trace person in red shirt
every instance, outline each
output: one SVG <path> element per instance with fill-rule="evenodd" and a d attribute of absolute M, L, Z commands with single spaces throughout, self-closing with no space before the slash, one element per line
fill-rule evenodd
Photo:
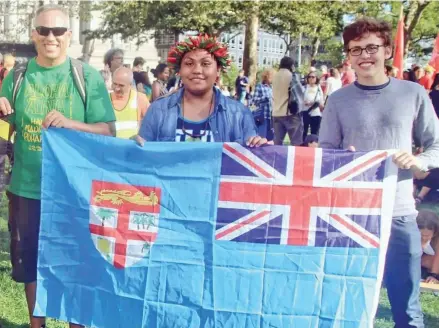
<path fill-rule="evenodd" d="M 424 69 L 425 73 L 419 80 L 418 82 L 427 90 L 431 90 L 434 78 L 434 73 L 435 71 L 433 67 L 429 65 L 427 65 Z"/>
<path fill-rule="evenodd" d="M 322 89 L 323 93 L 325 93 L 326 92 L 327 84 L 326 82 L 329 76 L 328 70 L 326 65 L 322 65 L 320 68 L 321 73 L 320 80 L 320 85 Z"/>
<path fill-rule="evenodd" d="M 350 62 L 346 60 L 343 64 L 343 71 L 341 79 L 342 81 L 342 85 L 343 87 L 355 82 L 356 79 L 355 72 L 352 68 Z"/>

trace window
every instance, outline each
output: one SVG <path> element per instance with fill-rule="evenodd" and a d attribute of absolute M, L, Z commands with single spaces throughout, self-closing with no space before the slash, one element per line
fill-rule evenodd
<path fill-rule="evenodd" d="M 242 62 L 243 58 L 244 57 L 240 56 L 239 55 L 238 64 L 241 68 L 242 65 Z"/>
<path fill-rule="evenodd" d="M 268 52 L 268 41 L 270 40 L 264 39 L 264 52 Z"/>
<path fill-rule="evenodd" d="M 239 49 L 243 49 L 243 36 L 240 36 L 239 39 Z"/>
<path fill-rule="evenodd" d="M 266 65 L 267 63 L 267 58 L 265 57 L 263 57 L 263 65 Z"/>

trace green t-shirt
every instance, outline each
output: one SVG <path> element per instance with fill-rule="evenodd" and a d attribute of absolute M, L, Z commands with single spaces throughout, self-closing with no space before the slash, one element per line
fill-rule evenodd
<path fill-rule="evenodd" d="M 86 91 L 86 109 L 73 80 L 71 69 L 70 57 L 63 64 L 48 68 L 39 66 L 34 58 L 30 60 L 22 83 L 15 102 L 14 114 L 10 118 L 9 122 L 15 126 L 16 133 L 14 149 L 14 164 L 9 188 L 10 192 L 22 197 L 34 199 L 41 199 L 41 177 L 42 155 L 41 130 L 43 121 L 49 111 L 56 110 L 60 112 L 66 117 L 73 120 L 91 124 L 94 123 L 115 121 L 115 114 L 104 82 L 98 71 L 84 63 L 84 75 Z M 12 105 L 13 83 L 14 72 L 10 72 L 3 82 L 0 97 L 6 97 Z"/>

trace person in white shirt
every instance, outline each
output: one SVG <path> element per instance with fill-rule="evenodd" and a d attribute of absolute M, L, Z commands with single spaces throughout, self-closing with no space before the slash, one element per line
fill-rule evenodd
<path fill-rule="evenodd" d="M 306 80 L 306 85 L 304 93 L 304 99 L 303 106 L 301 110 L 304 128 L 303 133 L 303 142 L 308 134 L 308 130 L 311 129 L 311 134 L 318 135 L 322 114 L 321 110 L 323 107 L 324 97 L 323 92 L 319 84 L 319 80 L 315 72 L 312 72 L 307 75 Z"/>
<path fill-rule="evenodd" d="M 329 71 L 329 76 L 326 81 L 325 99 L 331 94 L 342 87 L 342 83 L 341 79 L 340 74 L 337 68 L 331 68 Z"/>

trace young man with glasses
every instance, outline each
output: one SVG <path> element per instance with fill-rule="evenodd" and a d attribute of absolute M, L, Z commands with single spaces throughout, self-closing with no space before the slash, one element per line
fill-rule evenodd
<path fill-rule="evenodd" d="M 0 96 L 0 114 L 14 126 L 16 133 L 14 149 L 14 162 L 8 195 L 9 201 L 9 219 L 11 238 L 11 248 L 12 278 L 17 282 L 24 283 L 30 319 L 32 328 L 44 327 L 44 318 L 33 317 L 36 295 L 36 288 L 38 241 L 40 219 L 41 175 L 42 157 L 41 130 L 51 127 L 64 128 L 105 135 L 115 135 L 114 123 L 115 118 L 110 99 L 103 80 L 99 73 L 88 65 L 83 64 L 84 88 L 80 93 L 74 82 L 71 60 L 67 55 L 71 34 L 68 14 L 61 6 L 48 5 L 37 9 L 32 36 L 38 55 L 29 61 L 17 93 L 13 90 L 17 85 L 14 81 L 14 70 L 5 78 Z M 85 100 L 80 96 L 85 93 Z"/>
<path fill-rule="evenodd" d="M 385 76 L 385 60 L 390 58 L 392 54 L 391 28 L 388 23 L 366 18 L 357 21 L 345 28 L 343 34 L 345 50 L 358 78 L 356 82 L 331 94 L 324 111 L 319 138 L 320 146 L 324 148 L 347 149 L 361 151 L 392 149 L 398 150 L 394 157 L 395 164 L 399 167 L 398 182 L 395 200 L 391 232 L 387 254 L 384 279 L 392 309 L 393 318 L 397 328 L 415 327 L 419 328 L 424 327 L 419 297 L 419 285 L 421 278 L 421 259 L 422 251 L 420 234 L 416 222 L 417 213 L 413 196 L 413 180 L 412 172 L 418 172 L 438 165 L 439 161 L 439 123 L 427 94 L 421 85 Z M 416 157 L 412 155 L 412 142 L 425 148 L 425 152 Z"/>

